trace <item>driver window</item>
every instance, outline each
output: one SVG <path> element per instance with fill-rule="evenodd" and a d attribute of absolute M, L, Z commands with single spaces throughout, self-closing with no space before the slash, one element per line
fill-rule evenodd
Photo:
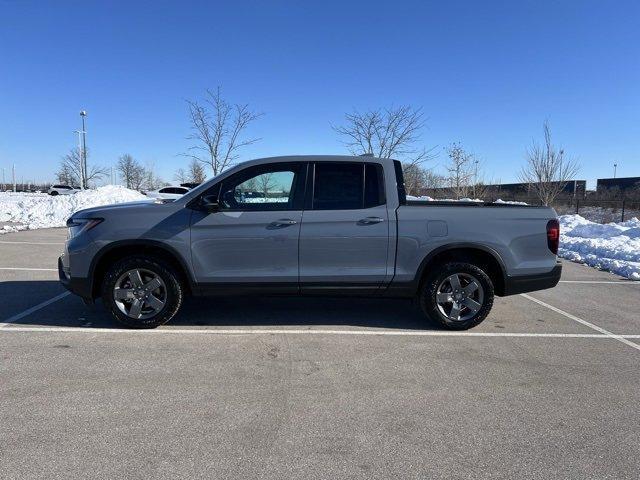
<path fill-rule="evenodd" d="M 294 170 L 266 171 L 263 168 L 261 172 L 256 171 L 254 175 L 243 175 L 239 178 L 233 179 L 223 185 L 220 197 L 221 208 L 229 210 L 288 210 L 292 204 L 295 174 Z"/>

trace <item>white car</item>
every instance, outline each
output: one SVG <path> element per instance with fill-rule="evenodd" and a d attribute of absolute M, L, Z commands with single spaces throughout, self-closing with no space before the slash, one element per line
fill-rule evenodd
<path fill-rule="evenodd" d="M 74 194 L 80 191 L 78 188 L 65 185 L 53 185 L 48 189 L 48 194 L 52 196 L 61 195 L 65 195 Z"/>
<path fill-rule="evenodd" d="M 144 192 L 149 197 L 157 199 L 177 199 L 188 192 L 190 189 L 185 187 L 179 186 L 167 186 L 154 191 Z"/>

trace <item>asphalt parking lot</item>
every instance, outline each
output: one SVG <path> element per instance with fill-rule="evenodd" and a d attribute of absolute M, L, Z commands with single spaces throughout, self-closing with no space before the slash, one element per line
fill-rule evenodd
<path fill-rule="evenodd" d="M 57 284 L 56 261 L 66 233 L 63 228 L 6 234 L 0 238 L 0 478 L 323 478 L 637 478 L 640 468 L 640 284 L 565 261 L 562 283 L 556 289 L 497 299 L 493 312 L 483 324 L 469 332 L 446 332 L 423 320 L 411 302 L 394 300 L 303 298 L 189 299 L 172 324 L 153 331 L 120 330 L 98 304 L 89 308 Z"/>

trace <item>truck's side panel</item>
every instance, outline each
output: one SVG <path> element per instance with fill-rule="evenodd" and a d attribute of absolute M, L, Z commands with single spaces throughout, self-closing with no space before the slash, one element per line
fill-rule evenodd
<path fill-rule="evenodd" d="M 534 275 L 551 271 L 556 266 L 556 256 L 547 248 L 546 225 L 551 216 L 551 210 L 542 208 L 495 207 L 485 206 L 481 207 L 445 206 L 408 206 L 400 206 L 397 211 L 398 223 L 398 236 L 396 274 L 394 282 L 412 282 L 422 261 L 431 252 L 441 247 L 454 244 L 477 245 L 496 252 L 509 276 Z"/>

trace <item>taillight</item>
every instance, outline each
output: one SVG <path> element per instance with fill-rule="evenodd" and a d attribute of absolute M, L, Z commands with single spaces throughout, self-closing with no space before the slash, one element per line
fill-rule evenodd
<path fill-rule="evenodd" d="M 560 227 L 558 219 L 553 219 L 548 222 L 546 227 L 548 248 L 553 254 L 557 255 L 559 246 L 560 232 Z"/>

